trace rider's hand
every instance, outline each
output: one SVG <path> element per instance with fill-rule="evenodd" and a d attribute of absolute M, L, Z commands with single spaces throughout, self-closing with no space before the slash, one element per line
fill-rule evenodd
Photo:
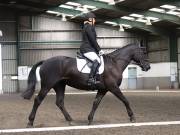
<path fill-rule="evenodd" d="M 104 55 L 104 51 L 102 50 L 99 51 L 99 56 L 100 56 Z"/>

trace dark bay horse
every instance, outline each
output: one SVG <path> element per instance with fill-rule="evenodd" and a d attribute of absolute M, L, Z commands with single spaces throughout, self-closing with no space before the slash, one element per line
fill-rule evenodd
<path fill-rule="evenodd" d="M 68 85 L 75 88 L 83 90 L 89 90 L 96 89 L 98 90 L 93 104 L 92 109 L 88 117 L 88 124 L 92 123 L 95 112 L 102 99 L 109 90 L 114 95 L 123 102 L 127 110 L 127 112 L 131 122 L 135 122 L 135 117 L 131 108 L 128 101 L 122 93 L 119 87 L 121 83 L 122 79 L 122 74 L 125 69 L 131 61 L 132 59 L 136 64 L 140 66 L 143 71 L 147 71 L 150 69 L 150 65 L 146 53 L 144 53 L 143 49 L 136 44 L 130 44 L 113 52 L 103 56 L 105 65 L 104 73 L 100 75 L 100 81 L 102 82 L 93 88 L 87 85 L 88 74 L 81 73 L 77 70 L 76 59 L 68 57 L 62 56 L 53 57 L 44 61 L 40 61 L 33 66 L 30 72 L 28 79 L 28 86 L 26 91 L 21 95 L 26 99 L 30 99 L 35 91 L 36 79 L 36 71 L 37 67 L 41 65 L 40 71 L 41 83 L 41 89 L 38 94 L 35 98 L 33 107 L 29 117 L 28 127 L 32 126 L 35 118 L 36 112 L 39 106 L 52 87 L 56 93 L 56 104 L 62 112 L 66 120 L 71 124 L 72 119 L 66 109 L 64 105 L 64 100 L 65 86 Z"/>

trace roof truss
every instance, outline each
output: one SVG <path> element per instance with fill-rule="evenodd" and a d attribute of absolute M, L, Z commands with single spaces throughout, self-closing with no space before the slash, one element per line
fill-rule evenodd
<path fill-rule="evenodd" d="M 136 13 L 144 16 L 145 17 L 149 16 L 159 18 L 160 20 L 164 20 L 175 23 L 175 24 L 180 25 L 180 17 L 173 15 L 166 14 L 152 11 L 148 11 L 133 9 L 131 9 L 124 7 L 116 5 L 110 5 L 104 2 L 97 1 L 93 0 L 74 0 L 72 1 L 74 2 L 80 3 L 82 5 L 89 5 L 97 7 L 97 9 L 105 9 L 111 11 L 119 12 L 123 12 L 124 14 L 128 15 L 132 13 Z M 155 34 L 167 35 L 169 32 L 161 28 L 158 28 L 152 25 L 153 26 L 148 26 L 141 22 L 127 20 L 119 18 L 111 19 L 106 18 L 108 17 L 100 17 L 101 20 L 102 18 L 102 22 L 109 20 L 110 21 L 115 22 L 118 24 L 122 23 L 130 25 L 133 27 L 141 29 L 152 33 Z M 82 12 L 77 10 L 72 9 L 68 9 L 60 7 L 57 7 L 49 9 L 57 12 L 66 14 L 70 14 L 76 17 L 82 14 Z M 158 0 L 161 2 L 165 4 L 170 3 L 177 5 L 180 5 L 180 4 L 179 0 Z M 71 1 L 73 0 L 68 0 L 66 1 Z"/>

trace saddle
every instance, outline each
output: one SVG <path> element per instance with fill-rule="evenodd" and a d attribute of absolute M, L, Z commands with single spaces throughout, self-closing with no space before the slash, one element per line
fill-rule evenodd
<path fill-rule="evenodd" d="M 77 64 L 77 68 L 79 72 L 84 73 L 88 73 L 89 74 L 91 70 L 92 65 L 92 61 L 83 55 L 82 53 L 78 52 L 77 53 L 77 57 L 76 58 Z M 104 71 L 104 60 L 102 55 L 100 58 L 101 61 L 100 66 L 98 70 L 97 74 L 102 74 Z"/>

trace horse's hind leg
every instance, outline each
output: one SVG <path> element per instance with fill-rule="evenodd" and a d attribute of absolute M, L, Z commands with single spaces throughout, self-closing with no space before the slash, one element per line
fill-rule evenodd
<path fill-rule="evenodd" d="M 97 94 L 94 101 L 92 109 L 88 117 L 88 122 L 89 120 L 88 125 L 90 125 L 92 123 L 95 112 L 98 107 L 98 106 L 100 103 L 102 99 L 105 95 L 107 92 L 108 91 L 104 91 L 98 90 Z"/>
<path fill-rule="evenodd" d="M 64 99 L 65 85 L 63 82 L 61 82 L 55 85 L 57 86 L 54 87 L 56 94 L 56 104 L 63 114 L 65 118 L 69 123 L 70 124 L 71 124 L 72 118 L 71 117 L 64 106 Z"/>
<path fill-rule="evenodd" d="M 49 91 L 51 89 L 44 88 L 43 89 L 41 84 L 41 89 L 37 96 L 36 96 L 34 100 L 34 104 L 31 112 L 29 116 L 29 121 L 27 127 L 32 127 L 33 125 L 36 113 L 39 106 Z"/>

